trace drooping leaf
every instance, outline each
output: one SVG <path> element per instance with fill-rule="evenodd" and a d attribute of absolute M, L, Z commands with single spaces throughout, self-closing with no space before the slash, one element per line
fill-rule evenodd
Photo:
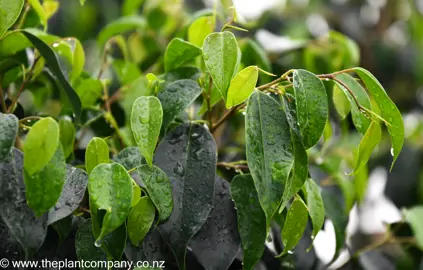
<path fill-rule="evenodd" d="M 307 225 L 308 219 L 308 213 L 307 208 L 303 201 L 299 198 L 295 198 L 288 211 L 281 234 L 284 246 L 283 250 L 282 255 L 286 254 L 288 251 L 293 249 L 297 244 L 301 238 L 304 232 Z"/>
<path fill-rule="evenodd" d="M 202 90 L 198 83 L 192 80 L 187 80 L 179 80 L 168 84 L 159 92 L 157 97 L 159 99 L 163 109 L 163 120 L 162 129 L 165 130 L 167 129 L 169 125 L 174 119 L 177 116 L 197 98 L 201 94 Z"/>
<path fill-rule="evenodd" d="M 302 137 L 303 143 L 306 149 L 310 148 L 318 142 L 323 132 L 328 116 L 328 103 L 326 91 L 324 85 L 316 75 L 305 70 L 295 70 L 293 76 L 293 84 L 295 92 L 297 117 Z"/>
<path fill-rule="evenodd" d="M 101 234 L 96 238 L 100 244 L 104 237 L 118 228 L 125 220 L 130 210 L 132 198 L 132 181 L 130 176 L 124 167 L 117 163 L 113 163 L 109 164 L 100 164 L 94 168 L 90 174 L 88 182 L 88 187 L 90 198 L 90 209 L 98 209 L 105 210 L 106 212 L 102 222 Z"/>
<path fill-rule="evenodd" d="M 228 269 L 237 254 L 241 242 L 237 227 L 237 217 L 234 203 L 230 195 L 230 186 L 228 182 L 217 177 L 215 184 L 215 193 L 213 207 L 207 220 L 198 232 L 194 236 L 191 240 L 190 245 L 194 254 L 202 265 L 207 269 Z"/>
<path fill-rule="evenodd" d="M 97 39 L 99 43 L 99 44 L 103 45 L 111 38 L 116 35 L 133 30 L 140 29 L 144 29 L 146 24 L 145 19 L 140 16 L 125 16 L 127 17 L 122 17 L 111 22 L 104 27 L 100 32 Z"/>
<path fill-rule="evenodd" d="M 75 130 L 74 126 L 70 118 L 63 118 L 59 120 L 59 126 L 60 134 L 59 139 L 60 137 L 60 143 L 62 144 L 64 152 L 65 158 L 66 158 L 71 154 L 72 154 L 74 150 Z"/>
<path fill-rule="evenodd" d="M 61 69 L 57 59 L 54 53 L 50 47 L 39 38 L 30 32 L 25 30 L 21 31 L 25 36 L 33 45 L 40 53 L 44 58 L 47 65 L 51 71 L 57 78 L 57 80 L 64 90 L 73 108 L 73 111 L 75 115 L 76 121 L 78 121 L 81 114 L 81 102 L 77 94 L 68 81 L 64 75 Z"/>
<path fill-rule="evenodd" d="M 248 98 L 254 90 L 257 83 L 258 77 L 258 66 L 249 66 L 241 71 L 232 79 L 228 90 L 226 102 L 226 108 L 232 107 L 242 103 L 243 102 L 248 99 Z"/>
<path fill-rule="evenodd" d="M 213 82 L 221 93 L 224 99 L 226 100 L 227 92 L 232 78 L 237 68 L 239 61 L 239 48 L 235 36 L 230 32 L 224 31 L 226 32 L 212 33 L 206 37 L 203 47 L 203 58 L 208 71 L 213 78 Z"/>
<path fill-rule="evenodd" d="M 24 0 L 16 0 L 12 1 L 8 0 L 1 0 L 0 3 L 0 37 L 4 36 L 3 35 L 16 21 L 18 19 L 24 4 Z"/>
<path fill-rule="evenodd" d="M 153 153 L 159 136 L 163 118 L 163 110 L 161 105 L 160 100 L 155 97 L 151 96 L 147 97 L 142 96 L 135 100 L 132 108 L 131 119 L 131 128 L 136 142 L 138 146 L 140 151 L 146 160 L 147 164 L 150 166 L 152 165 Z"/>
<path fill-rule="evenodd" d="M 66 163 L 62 146 L 59 143 L 53 156 L 43 168 L 31 174 L 30 175 L 24 167 L 24 180 L 26 188 L 26 197 L 28 206 L 32 208 L 37 216 L 40 216 L 54 206 L 58 200 L 62 191 L 66 178 Z M 24 162 L 26 155 L 25 151 Z M 26 143 L 25 148 L 26 150 Z"/>
<path fill-rule="evenodd" d="M 1 208 L 0 215 L 3 220 L 9 229 L 28 255 L 34 254 L 43 244 L 47 231 L 47 214 L 37 218 L 32 210 L 26 202 L 25 191 L 25 187 L 23 177 L 23 156 L 22 152 L 16 149 L 13 149 L 4 160 L 0 162 L 0 206 Z"/>
<path fill-rule="evenodd" d="M 215 25 L 215 20 L 214 16 L 203 16 L 194 20 L 191 24 L 188 29 L 188 41 L 195 45 L 199 47 L 202 47 L 205 39 L 207 36 L 213 32 Z"/>
<path fill-rule="evenodd" d="M 418 247 L 423 250 L 423 228 L 421 225 L 423 221 L 423 206 L 414 206 L 413 208 L 407 209 L 403 211 L 405 219 L 406 222 L 409 223 L 413 231 Z"/>
<path fill-rule="evenodd" d="M 137 169 L 139 175 L 146 188 L 148 194 L 158 211 L 159 215 L 159 220 L 162 222 L 166 220 L 171 214 L 173 209 L 172 188 L 171 184 L 165 172 L 156 166 L 150 167 L 146 165 L 140 165 Z"/>
<path fill-rule="evenodd" d="M 15 115 L 11 114 L 4 114 L 0 113 L 0 161 L 6 158 L 10 152 L 15 142 L 19 127 L 19 121 L 17 117 Z"/>
<path fill-rule="evenodd" d="M 402 149 L 404 141 L 404 125 L 402 117 L 400 112 L 396 106 L 389 97 L 385 91 L 383 87 L 375 77 L 368 71 L 362 68 L 354 68 L 354 70 L 362 80 L 370 94 L 377 104 L 381 111 L 381 117 L 385 119 L 389 124 L 387 128 L 392 140 L 392 149 L 391 153 L 393 157 L 393 161 L 391 166 L 391 170 Z"/>
<path fill-rule="evenodd" d="M 92 138 L 87 146 L 85 154 L 85 167 L 88 174 L 90 174 L 93 169 L 98 165 L 104 163 L 109 163 L 109 149 L 107 143 L 102 139 L 97 137 L 93 137 L 95 138 Z"/>
<path fill-rule="evenodd" d="M 358 151 L 358 155 L 357 160 L 353 174 L 354 173 L 355 173 L 362 169 L 367 163 L 368 162 L 373 151 L 380 141 L 382 136 L 382 131 L 379 124 L 377 122 L 373 121 L 364 135 L 360 143 Z"/>
<path fill-rule="evenodd" d="M 347 95 L 341 89 L 342 86 L 337 85 L 339 84 L 334 84 L 334 85 L 332 93 L 332 97 L 335 108 L 339 115 L 340 115 L 341 119 L 345 119 L 350 112 L 351 111 L 351 107 L 349 99 Z"/>
<path fill-rule="evenodd" d="M 202 51 L 199 47 L 189 42 L 183 40 L 179 38 L 174 38 L 168 45 L 165 53 L 164 60 L 165 71 L 170 71 L 176 69 L 189 63 L 193 61 L 197 56 L 201 55 Z"/>
<path fill-rule="evenodd" d="M 139 200 L 138 205 L 136 205 L 130 210 L 127 223 L 128 229 L 128 235 L 133 245 L 138 246 L 139 244 L 144 238 L 150 229 L 154 221 L 155 215 L 155 209 L 153 204 L 149 197 L 145 196 Z"/>
<path fill-rule="evenodd" d="M 255 91 L 248 100 L 246 116 L 246 154 L 249 168 L 255 184 L 261 205 L 266 215 L 267 229 L 270 225 L 270 220 L 282 202 L 284 192 L 286 188 L 286 183 L 293 164 L 293 151 L 290 128 L 284 112 L 276 101 L 271 97 L 259 91 Z"/>
<path fill-rule="evenodd" d="M 59 127 L 56 121 L 52 117 L 48 117 L 40 120 L 35 123 L 31 128 L 25 139 L 24 152 L 24 168 L 27 174 L 32 175 L 40 170 L 51 160 L 57 149 L 59 144 Z"/>
<path fill-rule="evenodd" d="M 304 194 L 307 205 L 308 210 L 313 226 L 313 230 L 312 237 L 314 238 L 321 229 L 323 225 L 325 216 L 323 201 L 320 192 L 320 188 L 313 180 L 309 178 L 305 183 L 302 189 Z"/>
<path fill-rule="evenodd" d="M 118 154 L 115 159 L 115 161 L 125 167 L 125 169 L 129 170 L 145 164 L 145 161 L 140 153 L 140 152 L 138 147 L 128 147 L 123 149 L 118 153 Z"/>
<path fill-rule="evenodd" d="M 62 192 L 55 206 L 49 211 L 48 216 L 48 224 L 51 224 L 68 216 L 72 214 L 78 207 L 84 196 L 87 185 L 88 179 L 87 174 L 83 170 L 67 165 L 67 172 L 66 181 L 63 188 Z"/>
<path fill-rule="evenodd" d="M 164 223 L 158 227 L 163 237 L 173 251 L 177 260 L 178 264 L 181 269 L 185 269 L 185 258 L 186 248 L 192 236 L 199 230 L 206 220 L 211 210 L 213 202 L 214 185 L 216 170 L 216 144 L 211 134 L 202 126 L 195 124 L 183 124 L 171 131 L 158 146 L 155 157 L 155 164 L 163 170 L 169 178 L 172 184 L 172 189 L 174 209 L 171 215 Z"/>
<path fill-rule="evenodd" d="M 241 240 L 244 253 L 243 262 L 245 270 L 251 270 L 260 259 L 264 251 L 264 244 L 266 240 L 266 218 L 259 202 L 258 196 L 254 184 L 253 178 L 248 173 L 243 175 L 239 175 L 234 178 L 231 183 L 231 195 L 236 206 L 238 229 Z"/>

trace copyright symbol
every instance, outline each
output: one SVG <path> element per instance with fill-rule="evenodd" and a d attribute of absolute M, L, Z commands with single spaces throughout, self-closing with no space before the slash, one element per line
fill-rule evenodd
<path fill-rule="evenodd" d="M 0 260 L 0 267 L 3 268 L 7 268 L 9 265 L 9 260 L 5 258 L 4 258 Z"/>

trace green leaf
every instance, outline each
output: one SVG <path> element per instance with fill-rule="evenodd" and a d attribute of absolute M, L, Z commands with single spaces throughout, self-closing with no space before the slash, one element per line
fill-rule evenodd
<path fill-rule="evenodd" d="M 307 208 L 303 201 L 299 198 L 295 198 L 287 213 L 284 225 L 281 234 L 284 247 L 282 254 L 283 255 L 294 248 L 302 237 L 303 234 L 307 225 L 308 219 L 308 213 Z"/>
<path fill-rule="evenodd" d="M 339 84 L 334 84 L 332 95 L 333 102 L 336 110 L 342 119 L 345 119 L 351 110 L 351 107 L 349 99 L 347 95 L 341 89 L 342 86 L 338 85 Z"/>
<path fill-rule="evenodd" d="M 232 79 L 228 90 L 226 102 L 226 108 L 232 107 L 242 103 L 243 102 L 248 99 L 248 98 L 254 90 L 258 80 L 258 66 L 249 66 L 241 71 Z"/>
<path fill-rule="evenodd" d="M 202 47 L 205 39 L 208 35 L 212 33 L 215 27 L 215 20 L 214 16 L 204 16 L 196 19 L 192 22 L 188 29 L 188 41 L 195 45 L 199 47 Z"/>
<path fill-rule="evenodd" d="M 94 106 L 99 98 L 101 98 L 103 91 L 103 86 L 100 80 L 92 79 L 93 78 L 89 78 L 82 80 L 76 87 L 76 92 L 80 98 L 81 102 L 83 108 L 88 108 Z"/>
<path fill-rule="evenodd" d="M 61 69 L 57 59 L 54 53 L 50 47 L 39 38 L 30 32 L 25 30 L 21 32 L 26 36 L 26 37 L 34 46 L 38 50 L 45 60 L 47 65 L 51 71 L 57 78 L 57 80 L 64 90 L 73 108 L 73 111 L 75 115 L 76 121 L 78 121 L 81 114 L 81 102 L 78 96 L 64 75 Z"/>
<path fill-rule="evenodd" d="M 251 270 L 261 258 L 264 251 L 264 246 L 266 239 L 266 218 L 259 202 L 258 195 L 254 185 L 253 178 L 248 173 L 243 175 L 238 175 L 231 181 L 231 195 L 236 206 L 237 212 L 238 229 L 242 243 L 243 251 L 244 251 L 243 262 L 245 270 Z"/>
<path fill-rule="evenodd" d="M 140 165 L 137 169 L 139 175 L 141 179 L 144 184 L 148 194 L 158 211 L 159 215 L 159 220 L 162 222 L 166 220 L 171 214 L 173 209 L 172 188 L 171 184 L 165 172 L 164 172 L 159 168 L 155 166 L 150 167 L 147 165 Z"/>
<path fill-rule="evenodd" d="M 206 220 L 211 210 L 213 202 L 214 186 L 216 174 L 216 161 L 217 157 L 216 144 L 211 134 L 202 126 L 195 124 L 183 124 L 172 130 L 161 142 L 158 147 L 155 156 L 155 164 L 163 170 L 168 176 L 172 183 L 172 189 L 174 210 L 171 215 L 163 224 L 159 225 L 160 233 L 173 251 L 180 268 L 185 270 L 185 258 L 186 248 L 192 236 L 199 230 Z"/>
<path fill-rule="evenodd" d="M 400 112 L 396 106 L 389 97 L 385 91 L 383 87 L 375 77 L 368 71 L 362 68 L 354 68 L 354 70 L 362 80 L 370 94 L 377 104 L 380 109 L 382 114 L 381 117 L 385 119 L 389 124 L 387 128 L 392 140 L 392 146 L 391 153 L 393 157 L 393 161 L 391 166 L 391 170 L 402 149 L 404 141 L 404 125 L 402 117 Z"/>
<path fill-rule="evenodd" d="M 304 194 L 307 205 L 308 210 L 313 226 L 312 238 L 314 239 L 318 232 L 322 229 L 324 222 L 325 218 L 325 214 L 323 200 L 320 193 L 320 188 L 313 180 L 309 178 L 305 183 L 302 189 Z"/>
<path fill-rule="evenodd" d="M 57 233 L 59 237 L 59 248 L 67 238 L 72 231 L 73 220 L 73 216 L 68 216 L 66 217 L 51 224 L 51 225 Z"/>
<path fill-rule="evenodd" d="M 59 126 L 55 120 L 51 117 L 47 117 L 40 120 L 33 125 L 30 130 L 26 137 L 24 147 L 24 169 L 28 175 L 32 175 L 41 170 L 51 160 L 57 149 L 59 144 Z"/>
<path fill-rule="evenodd" d="M 140 153 L 139 148 L 137 147 L 129 147 L 122 149 L 118 154 L 115 159 L 116 162 L 119 163 L 125 167 L 125 169 L 129 170 L 142 165 L 143 164 L 145 164 L 145 161 Z"/>
<path fill-rule="evenodd" d="M 215 192 L 213 208 L 204 224 L 191 240 L 190 245 L 195 256 L 205 269 L 228 269 L 236 256 L 240 247 L 240 239 L 237 227 L 237 218 L 234 203 L 230 195 L 230 186 L 228 182 L 217 177 L 215 184 Z"/>
<path fill-rule="evenodd" d="M 133 184 L 133 194 L 131 202 L 131 207 L 135 207 L 133 206 L 137 205 L 141 198 L 141 195 L 142 191 L 139 185 L 135 182 Z"/>
<path fill-rule="evenodd" d="M 32 8 L 37 14 L 40 20 L 41 25 L 46 29 L 47 25 L 47 15 L 44 9 L 39 0 L 28 0 L 28 2 Z"/>
<path fill-rule="evenodd" d="M 126 0 L 123 2 L 122 9 L 122 14 L 125 16 L 137 14 L 138 9 L 143 5 L 144 1 L 145 0 Z"/>
<path fill-rule="evenodd" d="M 312 73 L 305 70 L 295 70 L 293 76 L 293 84 L 295 92 L 297 116 L 303 142 L 306 149 L 310 148 L 318 142 L 322 134 L 328 118 L 328 104 L 326 91 L 324 85 L 317 76 Z"/>
<path fill-rule="evenodd" d="M 414 233 L 418 247 L 423 250 L 423 228 L 421 225 L 423 221 L 423 206 L 414 206 L 413 208 L 407 209 L 403 211 L 405 219 L 406 222 L 409 223 Z"/>
<path fill-rule="evenodd" d="M 193 61 L 197 56 L 201 55 L 202 51 L 199 47 L 190 43 L 179 38 L 173 38 L 168 45 L 165 54 L 164 59 L 164 63 L 165 71 L 170 71 L 176 69 L 189 63 Z"/>
<path fill-rule="evenodd" d="M 107 41 L 114 36 L 130 31 L 138 29 L 141 30 L 145 28 L 146 23 L 143 17 L 137 16 L 125 16 L 127 17 L 122 17 L 111 22 L 104 27 L 100 32 L 97 39 L 100 45 L 104 45 Z"/>
<path fill-rule="evenodd" d="M 125 255 L 127 259 L 134 262 L 139 261 L 150 261 L 148 262 L 157 261 L 164 261 L 168 258 L 168 254 L 169 250 L 167 245 L 164 241 L 157 227 L 153 228 L 145 237 L 138 247 L 134 246 L 129 242 L 126 246 Z"/>
<path fill-rule="evenodd" d="M 370 99 L 366 91 L 356 79 L 347 74 L 340 74 L 335 77 L 342 81 L 353 93 L 360 105 L 370 110 L 372 108 Z M 371 120 L 364 115 L 359 109 L 355 101 L 347 89 L 343 86 L 337 83 L 338 89 L 344 92 L 344 94 L 347 98 L 349 100 L 353 122 L 356 128 L 360 133 L 364 134 L 370 125 Z"/>
<path fill-rule="evenodd" d="M 361 140 L 358 151 L 358 155 L 356 165 L 354 170 L 353 173 L 355 173 L 362 169 L 367 163 L 369 160 L 374 149 L 379 143 L 381 139 L 382 135 L 382 131 L 379 124 L 377 122 L 373 121 Z"/>
<path fill-rule="evenodd" d="M 101 245 L 103 238 L 118 228 L 125 220 L 130 210 L 132 198 L 132 179 L 124 167 L 117 163 L 113 163 L 109 164 L 100 164 L 94 168 L 89 176 L 88 185 L 88 189 L 90 197 L 90 209 L 99 209 L 107 211 L 102 222 L 101 232 L 96 241 L 100 245 Z"/>
<path fill-rule="evenodd" d="M 192 80 L 187 80 L 179 80 L 168 84 L 159 92 L 157 96 L 162 106 L 163 110 L 163 119 L 162 130 L 166 131 L 170 124 L 174 119 L 177 116 L 197 98 L 201 94 L 202 90 L 198 83 Z"/>
<path fill-rule="evenodd" d="M 150 229 L 154 221 L 155 215 L 155 209 L 153 204 L 149 197 L 145 196 L 140 199 L 139 203 L 130 210 L 127 223 L 128 229 L 128 235 L 133 245 L 138 246 L 139 244 L 144 238 Z"/>
<path fill-rule="evenodd" d="M 24 4 L 24 0 L 12 0 L 14 1 L 6 0 L 0 0 L 0 37 L 4 36 L 3 35 L 16 21 L 18 19 Z"/>
<path fill-rule="evenodd" d="M 141 76 L 143 75 L 137 65 L 131 62 L 119 59 L 115 59 L 112 64 L 114 69 L 121 84 L 126 84 L 131 83 Z"/>
<path fill-rule="evenodd" d="M 71 46 L 72 52 L 72 71 L 71 71 L 69 76 L 69 80 L 74 83 L 79 77 L 83 71 L 83 70 L 85 63 L 85 54 L 81 43 L 78 39 L 74 38 L 70 37 L 72 38 L 66 38 L 65 41 Z"/>
<path fill-rule="evenodd" d="M 236 38 L 231 32 L 224 31 L 226 32 L 212 33 L 206 37 L 203 47 L 203 58 L 208 71 L 212 77 L 213 81 L 225 100 L 226 100 L 227 92 L 232 78 L 237 68 L 239 62 L 240 54 Z"/>
<path fill-rule="evenodd" d="M 276 101 L 271 97 L 259 91 L 254 91 L 248 101 L 246 116 L 246 154 L 249 168 L 255 184 L 261 205 L 266 215 L 267 229 L 270 225 L 270 221 L 280 205 L 282 201 L 284 192 L 287 187 L 286 183 L 293 164 L 293 151 L 290 128 L 284 112 Z"/>
<path fill-rule="evenodd" d="M 163 112 L 160 100 L 155 97 L 151 96 L 147 97 L 142 96 L 135 100 L 132 108 L 131 119 L 131 128 L 136 142 L 138 146 L 140 151 L 146 160 L 147 163 L 150 167 L 152 164 L 153 155 L 160 132 L 162 124 L 163 116 Z"/>
<path fill-rule="evenodd" d="M 107 143 L 102 139 L 97 137 L 93 137 L 95 138 L 92 138 L 87 146 L 85 154 L 85 167 L 88 174 L 90 174 L 93 169 L 98 165 L 104 163 L 109 163 L 109 149 Z"/>
<path fill-rule="evenodd" d="M 124 223 L 115 230 L 106 236 L 102 242 L 102 244 L 101 248 L 105 251 L 108 259 L 108 261 L 120 261 L 122 258 L 123 253 L 126 246 L 127 240 L 127 231 L 125 223 Z"/>
<path fill-rule="evenodd" d="M 74 126 L 70 118 L 66 117 L 59 120 L 60 140 L 61 143 L 63 147 L 65 158 L 66 158 L 71 154 L 72 154 L 74 150 L 75 130 Z"/>
<path fill-rule="evenodd" d="M 81 6 L 83 6 L 86 1 L 87 0 L 79 0 Z"/>
<path fill-rule="evenodd" d="M 4 114 L 0 113 L 0 161 L 1 161 L 7 157 L 15 143 L 15 140 L 18 132 L 19 126 L 19 121 L 17 117 L 15 115 L 11 114 Z"/>

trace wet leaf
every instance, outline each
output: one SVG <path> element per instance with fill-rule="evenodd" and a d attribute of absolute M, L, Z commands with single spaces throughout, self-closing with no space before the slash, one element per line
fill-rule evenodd
<path fill-rule="evenodd" d="M 232 263 L 240 247 L 240 237 L 238 233 L 237 222 L 237 217 L 234 203 L 230 195 L 230 186 L 228 182 L 217 177 L 215 184 L 215 193 L 213 207 L 207 220 L 199 231 L 194 236 L 191 240 L 190 245 L 194 254 L 202 265 L 207 269 L 228 269 Z"/>
<path fill-rule="evenodd" d="M 57 233 L 60 239 L 59 246 L 65 241 L 71 232 L 72 230 L 73 220 L 73 216 L 67 216 L 67 217 L 57 221 L 51 224 L 51 225 Z"/>
<path fill-rule="evenodd" d="M 88 174 L 90 174 L 93 169 L 98 165 L 104 163 L 109 163 L 110 159 L 109 158 L 109 149 L 107 143 L 102 139 L 97 137 L 93 137 L 95 138 L 92 138 L 87 146 L 85 154 L 85 167 Z"/>
<path fill-rule="evenodd" d="M 302 189 L 304 194 L 307 205 L 308 210 L 313 226 L 313 231 L 312 235 L 313 239 L 321 229 L 322 229 L 325 217 L 325 213 L 324 209 L 323 200 L 320 193 L 320 187 L 311 179 L 307 179 Z"/>
<path fill-rule="evenodd" d="M 62 144 L 64 152 L 65 158 L 66 158 L 73 153 L 74 149 L 75 133 L 75 129 L 73 124 L 70 118 L 63 118 L 59 120 L 59 126 L 60 134 L 59 139 L 60 137 L 60 143 Z"/>
<path fill-rule="evenodd" d="M 133 262 L 140 261 L 147 261 L 151 262 L 156 261 L 165 261 L 167 257 L 167 251 L 168 253 L 167 244 L 163 240 L 161 235 L 159 231 L 156 226 L 156 228 L 150 231 L 145 237 L 142 242 L 138 247 L 134 246 L 129 242 L 126 246 L 125 250 L 125 254 L 128 259 Z"/>
<path fill-rule="evenodd" d="M 4 114 L 0 113 L 0 161 L 6 158 L 9 154 L 15 142 L 19 127 L 19 121 L 18 119 L 15 115 L 11 114 Z"/>
<path fill-rule="evenodd" d="M 107 24 L 100 32 L 97 39 L 100 45 L 104 45 L 107 41 L 114 36 L 130 31 L 140 29 L 140 30 L 145 28 L 146 23 L 143 17 L 139 16 L 126 16 L 115 20 Z"/>
<path fill-rule="evenodd" d="M 3 35 L 16 21 L 18 19 L 24 4 L 24 0 L 16 0 L 12 1 L 8 0 L 1 0 L 0 3 L 0 37 L 4 36 Z"/>
<path fill-rule="evenodd" d="M 339 115 L 340 115 L 341 119 L 345 119 L 350 112 L 351 111 L 351 107 L 349 99 L 347 95 L 341 89 L 342 86 L 338 85 L 339 84 L 334 84 L 333 90 L 332 93 L 332 97 L 335 108 Z M 355 104 L 352 106 L 356 106 Z"/>
<path fill-rule="evenodd" d="M 147 97 L 143 96 L 135 100 L 132 108 L 131 119 L 131 128 L 136 142 L 138 146 L 140 151 L 146 160 L 147 163 L 150 167 L 152 164 L 153 155 L 160 132 L 162 124 L 163 116 L 163 112 L 160 100 L 155 97 L 151 96 Z"/>
<path fill-rule="evenodd" d="M 421 225 L 423 221 L 423 206 L 415 206 L 411 208 L 404 210 L 403 214 L 404 212 L 405 221 L 410 224 L 411 227 L 414 233 L 414 235 L 416 239 L 417 244 L 423 251 L 423 228 Z"/>
<path fill-rule="evenodd" d="M 251 270 L 261 258 L 264 250 L 264 246 L 266 239 L 266 218 L 259 201 L 252 177 L 248 174 L 239 175 L 234 178 L 231 183 L 231 195 L 236 205 L 238 229 L 241 240 L 244 253 L 243 259 L 244 269 L 247 270 Z"/>
<path fill-rule="evenodd" d="M 165 172 L 156 166 L 149 167 L 148 165 L 140 165 L 137 169 L 139 175 L 141 179 L 144 184 L 148 194 L 158 211 L 159 215 L 159 220 L 162 222 L 166 220 L 171 214 L 173 209 L 172 186 Z"/>
<path fill-rule="evenodd" d="M 195 45 L 199 47 L 202 47 L 205 39 L 207 36 L 213 32 L 215 25 L 215 21 L 214 16 L 203 16 L 194 20 L 191 24 L 188 29 L 188 41 Z"/>
<path fill-rule="evenodd" d="M 355 173 L 362 169 L 367 163 L 369 160 L 374 149 L 379 143 L 381 139 L 382 135 L 382 131 L 379 124 L 377 122 L 373 121 L 364 135 L 360 143 L 358 151 L 358 155 L 356 165 L 353 173 Z"/>
<path fill-rule="evenodd" d="M 164 58 L 164 63 L 165 71 L 170 71 L 176 69 L 189 63 L 193 61 L 197 56 L 201 55 L 202 51 L 199 47 L 189 42 L 183 40 L 179 38 L 175 38 L 170 41 L 167 47 Z"/>
<path fill-rule="evenodd" d="M 239 54 L 240 54 L 236 38 L 231 32 L 224 32 L 212 33 L 206 37 L 203 47 L 203 58 L 208 71 L 212 77 L 213 81 L 225 100 L 226 100 L 227 92 L 232 78 L 237 68 L 239 61 Z"/>
<path fill-rule="evenodd" d="M 115 161 L 125 167 L 125 169 L 129 170 L 145 164 L 145 161 L 140 153 L 140 152 L 138 147 L 128 147 L 123 149 L 118 153 L 118 154 L 115 159 Z"/>
<path fill-rule="evenodd" d="M 106 252 L 107 257 L 109 261 L 118 261 L 122 259 L 122 256 L 126 246 L 127 240 L 127 231 L 125 223 L 124 223 L 115 230 L 106 236 L 102 242 L 101 249 Z"/>
<path fill-rule="evenodd" d="M 138 246 L 139 244 L 144 238 L 149 231 L 154 221 L 155 215 L 155 208 L 152 202 L 149 197 L 145 196 L 139 200 L 138 204 L 131 209 L 129 213 L 127 225 L 128 227 L 128 235 L 133 245 Z"/>
<path fill-rule="evenodd" d="M 217 155 L 215 142 L 211 134 L 203 127 L 196 124 L 183 124 L 171 131 L 158 146 L 155 157 L 155 164 L 164 171 L 169 178 L 172 184 L 172 189 L 174 209 L 170 217 L 163 224 L 159 225 L 159 229 L 163 237 L 173 251 L 177 260 L 178 264 L 181 269 L 185 269 L 185 258 L 186 248 L 192 236 L 199 230 L 206 220 L 212 208 Z"/>
<path fill-rule="evenodd" d="M 133 194 L 131 202 L 131 207 L 135 207 L 133 206 L 137 205 L 141 198 L 141 191 L 142 193 L 140 186 L 135 182 L 133 182 Z"/>
<path fill-rule="evenodd" d="M 226 102 L 226 108 L 229 108 L 235 106 L 244 102 L 251 94 L 253 92 L 258 80 L 258 66 L 250 66 L 240 71 L 233 79 L 232 79 L 228 90 Z"/>
<path fill-rule="evenodd" d="M 310 148 L 318 142 L 322 134 L 328 118 L 328 103 L 326 91 L 324 85 L 316 75 L 305 70 L 295 70 L 293 76 L 293 84 L 295 92 L 297 117 L 302 137 L 303 143 L 306 149 Z"/>

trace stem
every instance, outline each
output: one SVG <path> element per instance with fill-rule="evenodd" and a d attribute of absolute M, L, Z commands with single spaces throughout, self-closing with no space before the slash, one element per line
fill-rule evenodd
<path fill-rule="evenodd" d="M 282 75 L 282 76 L 275 80 L 266 84 L 262 85 L 256 88 L 259 90 L 264 90 L 271 87 L 272 86 L 281 82 L 285 80 L 287 77 L 289 75 L 295 70 L 291 69 L 290 69 Z"/>
<path fill-rule="evenodd" d="M 33 116 L 28 116 L 30 117 L 26 117 L 19 120 L 19 122 L 23 122 L 22 123 L 26 121 L 37 120 L 41 120 L 42 118 L 43 117 Z"/>
<path fill-rule="evenodd" d="M 219 167 L 231 168 L 237 170 L 247 170 L 249 169 L 248 165 L 236 164 L 236 162 L 232 163 L 222 162 L 218 162 L 217 165 Z"/>
<path fill-rule="evenodd" d="M 22 14 L 21 19 L 20 19 L 18 24 L 15 29 L 21 29 L 23 26 L 26 19 L 27 15 L 31 8 L 31 7 L 28 2 L 27 4 L 26 2 L 25 7 L 25 8 Z"/>
<path fill-rule="evenodd" d="M 212 133 L 222 124 L 234 114 L 239 109 L 244 107 L 246 105 L 243 103 L 233 107 L 224 114 L 210 129 L 211 133 Z"/>
<path fill-rule="evenodd" d="M 5 98 L 2 86 L 1 87 L 2 83 L 2 79 L 0 76 L 0 99 L 2 111 L 6 113 L 7 111 L 7 107 L 5 102 Z"/>

